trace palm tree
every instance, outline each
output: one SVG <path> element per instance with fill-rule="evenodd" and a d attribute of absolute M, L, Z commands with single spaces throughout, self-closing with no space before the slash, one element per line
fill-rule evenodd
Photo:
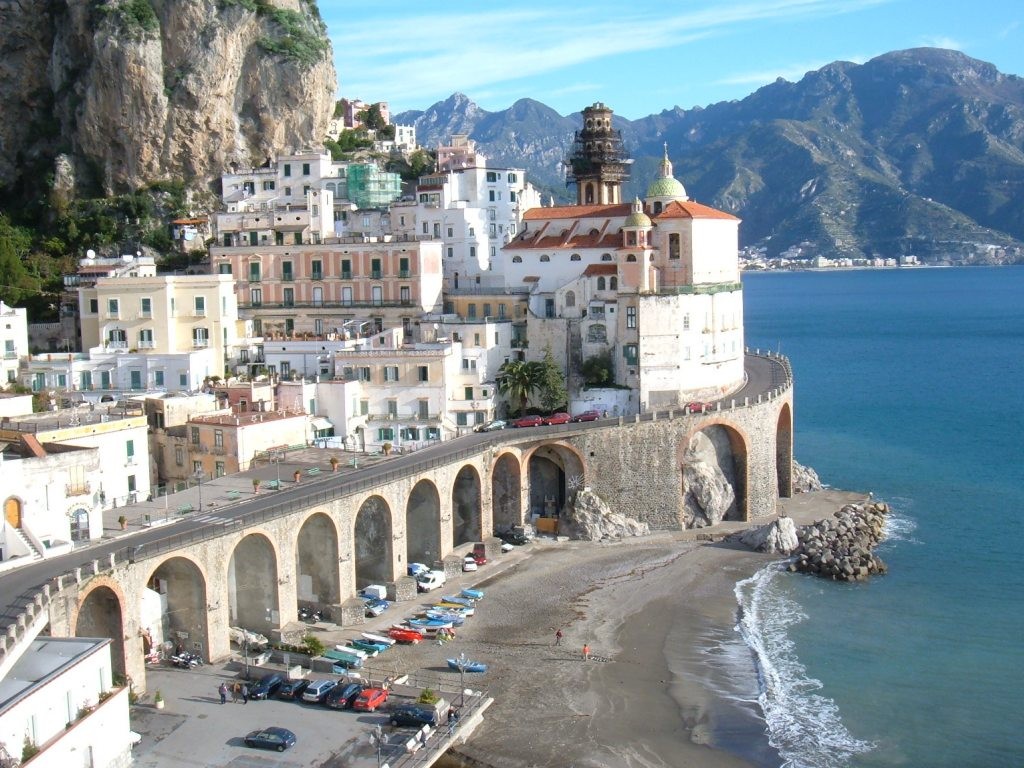
<path fill-rule="evenodd" d="M 540 363 L 513 360 L 503 364 L 498 372 L 497 381 L 497 386 L 499 393 L 503 394 L 513 403 L 518 405 L 517 413 L 522 414 L 526 407 L 531 394 L 540 387 L 543 374 L 543 367 Z"/>

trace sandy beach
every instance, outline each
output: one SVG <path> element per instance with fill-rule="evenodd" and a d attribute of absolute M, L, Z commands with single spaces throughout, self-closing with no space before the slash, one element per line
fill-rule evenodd
<path fill-rule="evenodd" d="M 664 533 L 615 543 L 538 541 L 490 576 L 482 569 L 477 584 L 488 592 L 477 613 L 458 633 L 457 641 L 442 649 L 430 643 L 403 649 L 404 664 L 441 673 L 445 658 L 459 653 L 491 665 L 487 675 L 472 680 L 474 688 L 485 688 L 496 699 L 475 735 L 442 765 L 510 767 L 549 766 L 648 768 L 690 765 L 722 767 L 780 764 L 768 743 L 756 704 L 756 673 L 752 657 L 737 649 L 735 584 L 773 559 L 725 541 L 695 541 L 697 532 Z M 784 500 L 779 507 L 799 524 L 830 516 L 844 504 L 863 499 L 864 495 L 827 490 Z M 738 682 L 748 690 L 735 691 L 737 680 L 721 680 L 721 666 L 710 659 L 723 642 L 732 647 L 731 668 L 749 666 Z M 728 524 L 715 530 L 716 536 L 745 526 Z M 591 646 L 591 661 L 580 658 L 584 642 Z M 555 631 L 560 628 L 564 635 L 561 645 L 555 645 Z"/>

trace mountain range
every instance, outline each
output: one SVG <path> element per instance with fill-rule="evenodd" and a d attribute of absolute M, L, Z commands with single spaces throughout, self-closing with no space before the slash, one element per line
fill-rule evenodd
<path fill-rule="evenodd" d="M 636 120 L 614 118 L 634 162 L 625 195 L 641 197 L 655 174 L 665 146 L 690 197 L 741 217 L 741 245 L 775 256 L 795 247 L 804 255 L 843 257 L 915 255 L 928 263 L 1024 263 L 1024 79 L 955 51 L 921 48 L 887 53 L 863 63 L 833 62 L 793 83 L 780 79 L 743 99 L 688 110 L 677 107 Z M 534 184 L 558 201 L 569 200 L 563 164 L 580 121 L 579 112 L 565 117 L 539 102 L 524 98 L 503 111 L 487 112 L 459 93 L 424 110 L 394 114 L 393 122 L 416 125 L 418 142 L 431 147 L 448 141 L 452 133 L 466 133 L 495 164 L 525 168 Z"/>

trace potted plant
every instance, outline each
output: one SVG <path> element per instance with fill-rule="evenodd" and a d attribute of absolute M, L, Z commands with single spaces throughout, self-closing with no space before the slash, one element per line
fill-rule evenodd
<path fill-rule="evenodd" d="M 165 705 L 164 699 L 160 690 L 156 690 L 154 697 L 154 704 L 156 709 L 163 709 Z"/>
<path fill-rule="evenodd" d="M 125 530 L 127 526 L 127 517 L 123 514 L 118 517 L 118 522 L 120 525 L 121 530 Z"/>
<path fill-rule="evenodd" d="M 390 442 L 386 442 L 382 444 L 382 449 L 385 456 L 391 455 L 390 454 L 393 446 Z"/>
<path fill-rule="evenodd" d="M 261 483 L 261 479 L 257 477 L 252 478 L 253 492 L 255 494 L 257 494 Z"/>
<path fill-rule="evenodd" d="M 337 472 L 339 467 L 340 461 L 336 456 L 331 456 L 329 461 L 333 472 Z"/>

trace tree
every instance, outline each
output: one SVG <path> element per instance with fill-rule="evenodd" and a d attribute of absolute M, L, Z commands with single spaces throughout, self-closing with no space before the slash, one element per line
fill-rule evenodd
<path fill-rule="evenodd" d="M 585 381 L 588 386 L 601 386 L 610 382 L 613 380 L 613 366 L 611 353 L 607 351 L 587 358 L 582 365 L 582 371 Z"/>
<path fill-rule="evenodd" d="M 512 360 L 502 365 L 498 372 L 497 381 L 498 391 L 506 397 L 515 406 L 517 414 L 522 414 L 526 407 L 532 393 L 539 388 L 543 369 L 542 364 L 535 362 L 528 362 L 517 360 Z"/>
<path fill-rule="evenodd" d="M 555 361 L 550 346 L 545 348 L 544 358 L 538 365 L 540 369 L 538 384 L 539 397 L 544 408 L 550 412 L 566 405 L 568 400 L 568 395 L 565 385 L 565 372 Z"/>
<path fill-rule="evenodd" d="M 31 235 L 22 228 L 11 225 L 6 216 L 0 215 L 0 300 L 12 306 L 20 304 L 29 296 L 38 292 L 40 287 L 38 281 L 34 279 L 26 267 L 25 261 L 28 256 L 31 243 Z"/>

